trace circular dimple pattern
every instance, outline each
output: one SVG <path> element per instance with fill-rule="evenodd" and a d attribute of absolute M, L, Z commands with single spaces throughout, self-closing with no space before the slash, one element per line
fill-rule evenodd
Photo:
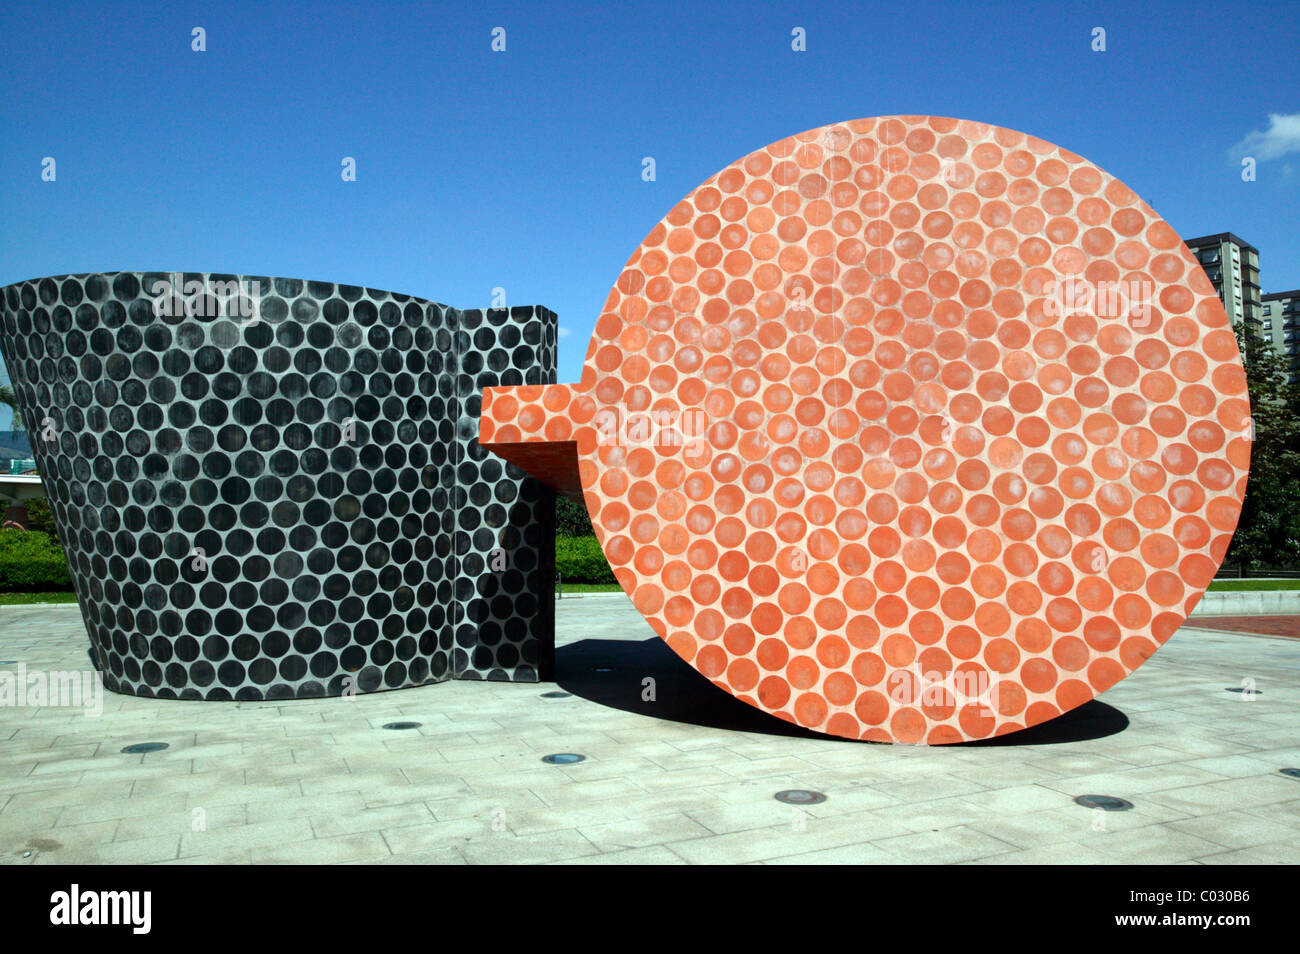
<path fill-rule="evenodd" d="M 403 687 L 450 677 L 536 681 L 550 637 L 551 605 L 536 594 L 549 592 L 554 553 L 544 532 L 552 517 L 552 492 L 480 449 L 474 435 L 481 385 L 554 381 L 555 316 L 543 309 L 461 311 L 431 302 L 359 287 L 284 279 L 187 274 L 174 284 L 202 288 L 157 310 L 152 292 L 175 275 L 120 273 L 49 278 L 4 288 L 2 350 L 26 419 L 32 423 L 34 451 L 91 637 L 93 660 L 116 691 L 160 697 L 240 699 L 303 697 Z"/>
<path fill-rule="evenodd" d="M 939 744 L 1014 732 L 1079 706 L 1130 673 L 1178 628 L 1217 570 L 1237 522 L 1249 464 L 1249 402 L 1236 340 L 1212 287 L 1174 231 L 1119 181 L 1072 153 L 1018 132 L 961 120 L 913 116 L 861 120 L 809 131 L 751 154 L 715 175 L 675 207 L 634 254 L 605 302 L 578 386 L 487 391 L 480 438 L 491 445 L 574 440 L 585 501 L 618 579 L 661 638 L 714 683 L 753 706 L 809 728 L 842 737 Z"/>

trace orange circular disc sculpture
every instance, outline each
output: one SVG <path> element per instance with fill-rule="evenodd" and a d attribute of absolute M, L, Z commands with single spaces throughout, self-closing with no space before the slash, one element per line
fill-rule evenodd
<path fill-rule="evenodd" d="M 633 254 L 603 306 L 579 384 L 489 388 L 483 393 L 482 445 L 586 504 L 606 556 L 633 603 L 674 651 L 718 686 L 758 709 L 821 733 L 855 739 L 940 744 L 1007 734 L 1051 719 L 1096 697 L 1135 669 L 1177 630 L 1217 572 L 1239 517 L 1250 459 L 1250 405 L 1236 336 L 1206 275 L 1172 228 L 1120 181 L 1075 154 L 1020 132 L 948 117 L 900 116 L 842 122 L 776 142 L 724 168 L 676 205 Z"/>

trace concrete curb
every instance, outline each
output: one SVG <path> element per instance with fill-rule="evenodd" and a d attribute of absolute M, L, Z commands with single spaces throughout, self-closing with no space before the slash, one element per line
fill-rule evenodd
<path fill-rule="evenodd" d="M 79 608 L 79 603 L 74 601 L 65 603 L 42 603 L 20 604 L 0 604 L 0 610 L 9 609 L 59 608 L 63 607 L 74 608 Z"/>
<path fill-rule="evenodd" d="M 1272 591 L 1207 592 L 1190 614 L 1190 618 L 1210 616 L 1300 615 L 1300 590 L 1270 590 Z"/>

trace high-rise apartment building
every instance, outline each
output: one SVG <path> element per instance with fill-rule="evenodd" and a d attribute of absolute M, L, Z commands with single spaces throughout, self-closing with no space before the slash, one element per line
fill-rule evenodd
<path fill-rule="evenodd" d="M 1198 259 L 1216 290 L 1232 323 L 1245 322 L 1251 332 L 1267 336 L 1268 332 L 1262 326 L 1262 309 L 1258 250 L 1234 234 L 1226 232 L 1187 240 L 1184 242 Z"/>
<path fill-rule="evenodd" d="M 1274 350 L 1289 357 L 1292 382 L 1300 375 L 1300 289 L 1267 294 L 1262 296 L 1262 329 L 1264 336 L 1271 340 Z"/>

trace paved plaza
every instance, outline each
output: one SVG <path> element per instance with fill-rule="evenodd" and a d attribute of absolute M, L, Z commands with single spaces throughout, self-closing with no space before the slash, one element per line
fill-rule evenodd
<path fill-rule="evenodd" d="M 857 743 L 816 736 L 764 716 L 715 688 L 669 651 L 623 596 L 564 598 L 557 607 L 559 685 L 449 683 L 342 699 L 255 703 L 157 701 L 104 693 L 99 717 L 77 708 L 0 707 L 0 859 L 7 863 L 824 863 L 1294 863 L 1300 860 L 1300 781 L 1278 772 L 1300 764 L 1300 640 L 1214 631 L 1194 620 L 1138 671 L 1096 700 L 1055 721 L 995 742 L 933 748 Z M 86 669 L 88 640 L 75 606 L 0 608 L 0 672 Z M 1114 796 L 1134 803 L 1129 811 L 1103 813 L 1072 801 L 1084 793 Z M 822 792 L 825 802 L 798 807 L 777 802 L 774 793 L 791 788 Z M 131 756 L 120 749 L 142 742 L 168 742 L 166 751 Z M 546 764 L 543 755 L 582 753 L 577 764 Z M 417 729 L 388 730 L 385 723 L 420 722 Z"/>

